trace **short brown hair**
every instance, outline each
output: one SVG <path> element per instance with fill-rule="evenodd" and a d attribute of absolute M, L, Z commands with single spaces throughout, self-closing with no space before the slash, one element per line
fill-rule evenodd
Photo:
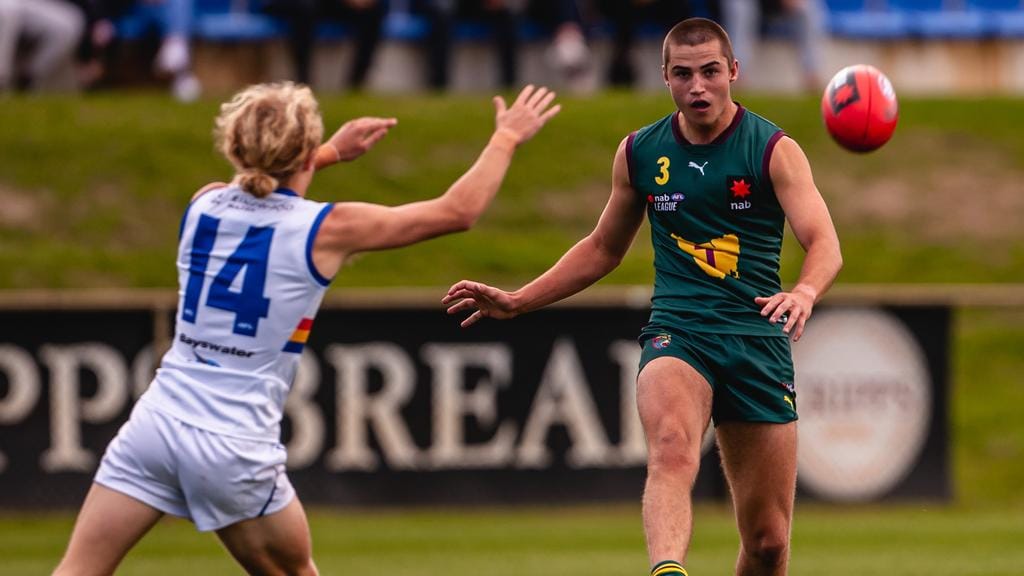
<path fill-rule="evenodd" d="M 683 45 L 696 46 L 716 40 L 720 42 L 722 53 L 727 58 L 727 65 L 731 67 L 734 61 L 734 55 L 731 41 L 727 33 L 717 22 L 704 18 L 694 17 L 678 22 L 666 35 L 663 46 L 663 65 L 667 65 L 670 54 L 670 47 Z"/>

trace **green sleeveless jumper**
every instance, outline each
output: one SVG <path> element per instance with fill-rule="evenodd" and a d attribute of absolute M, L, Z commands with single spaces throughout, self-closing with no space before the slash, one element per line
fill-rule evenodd
<path fill-rule="evenodd" d="M 761 315 L 754 296 L 770 296 L 780 291 L 779 265 L 785 217 L 769 178 L 769 163 L 774 146 L 784 134 L 776 125 L 740 106 L 732 123 L 714 142 L 702 146 L 688 143 L 680 131 L 676 112 L 628 136 L 626 151 L 631 185 L 646 201 L 654 251 L 655 280 L 650 326 L 672 327 L 685 333 L 690 331 L 754 336 L 784 336 L 779 325 L 774 325 Z"/>

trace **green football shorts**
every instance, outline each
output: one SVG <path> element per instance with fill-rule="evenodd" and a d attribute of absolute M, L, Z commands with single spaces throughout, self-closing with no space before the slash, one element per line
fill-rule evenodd
<path fill-rule="evenodd" d="M 642 349 L 639 370 L 656 358 L 668 356 L 680 359 L 696 369 L 709 383 L 713 391 L 712 418 L 716 425 L 726 421 L 777 423 L 788 423 L 797 419 L 793 364 L 789 338 L 785 336 L 774 337 L 688 332 L 684 333 L 661 326 L 648 325 L 639 339 Z"/>

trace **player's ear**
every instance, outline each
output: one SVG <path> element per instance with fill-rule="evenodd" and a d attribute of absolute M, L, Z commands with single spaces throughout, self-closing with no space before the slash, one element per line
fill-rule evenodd
<path fill-rule="evenodd" d="M 667 69 L 666 65 L 663 64 L 661 68 L 663 77 L 663 81 L 666 86 L 669 86 L 669 81 L 668 76 Z"/>
<path fill-rule="evenodd" d="M 730 82 L 735 82 L 738 78 L 740 66 L 739 60 L 734 58 L 730 67 Z"/>

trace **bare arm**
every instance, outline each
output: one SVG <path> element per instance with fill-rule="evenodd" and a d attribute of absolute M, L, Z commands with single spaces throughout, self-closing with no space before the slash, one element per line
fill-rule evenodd
<path fill-rule="evenodd" d="M 324 143 L 317 149 L 314 160 L 314 166 L 317 171 L 340 162 L 346 162 L 354 160 L 369 151 L 398 121 L 394 118 L 361 117 L 346 122 Z"/>
<path fill-rule="evenodd" d="M 315 241 L 313 258 L 316 266 L 325 275 L 332 275 L 347 257 L 359 252 L 400 247 L 438 236 L 469 229 L 488 206 L 498 191 L 509 167 L 516 147 L 533 137 L 548 120 L 560 111 L 560 105 L 551 106 L 556 94 L 543 87 L 526 86 L 511 106 L 506 106 L 503 98 L 495 96 L 496 116 L 496 129 L 475 163 L 440 197 L 393 207 L 361 202 L 338 202 L 325 219 Z"/>
<path fill-rule="evenodd" d="M 776 194 L 797 239 L 806 252 L 798 281 L 790 292 L 782 292 L 766 297 L 759 297 L 754 300 L 762 308 L 761 313 L 775 323 L 783 314 L 789 316 L 783 331 L 792 335 L 794 342 L 799 339 L 816 303 L 831 285 L 843 265 L 838 237 L 826 205 L 814 183 L 809 163 L 802 150 L 794 140 L 784 136 L 777 144 L 771 158 L 769 171 Z"/>
<path fill-rule="evenodd" d="M 594 230 L 565 253 L 553 267 L 521 289 L 510 293 L 478 282 L 464 280 L 453 285 L 441 303 L 451 305 L 447 311 L 451 314 L 474 310 L 461 324 L 464 328 L 484 317 L 504 319 L 537 309 L 581 291 L 594 283 L 617 267 L 628 250 L 643 220 L 645 204 L 635 193 L 629 181 L 624 139 L 617 150 L 613 166 L 613 182 L 611 196 Z"/>

